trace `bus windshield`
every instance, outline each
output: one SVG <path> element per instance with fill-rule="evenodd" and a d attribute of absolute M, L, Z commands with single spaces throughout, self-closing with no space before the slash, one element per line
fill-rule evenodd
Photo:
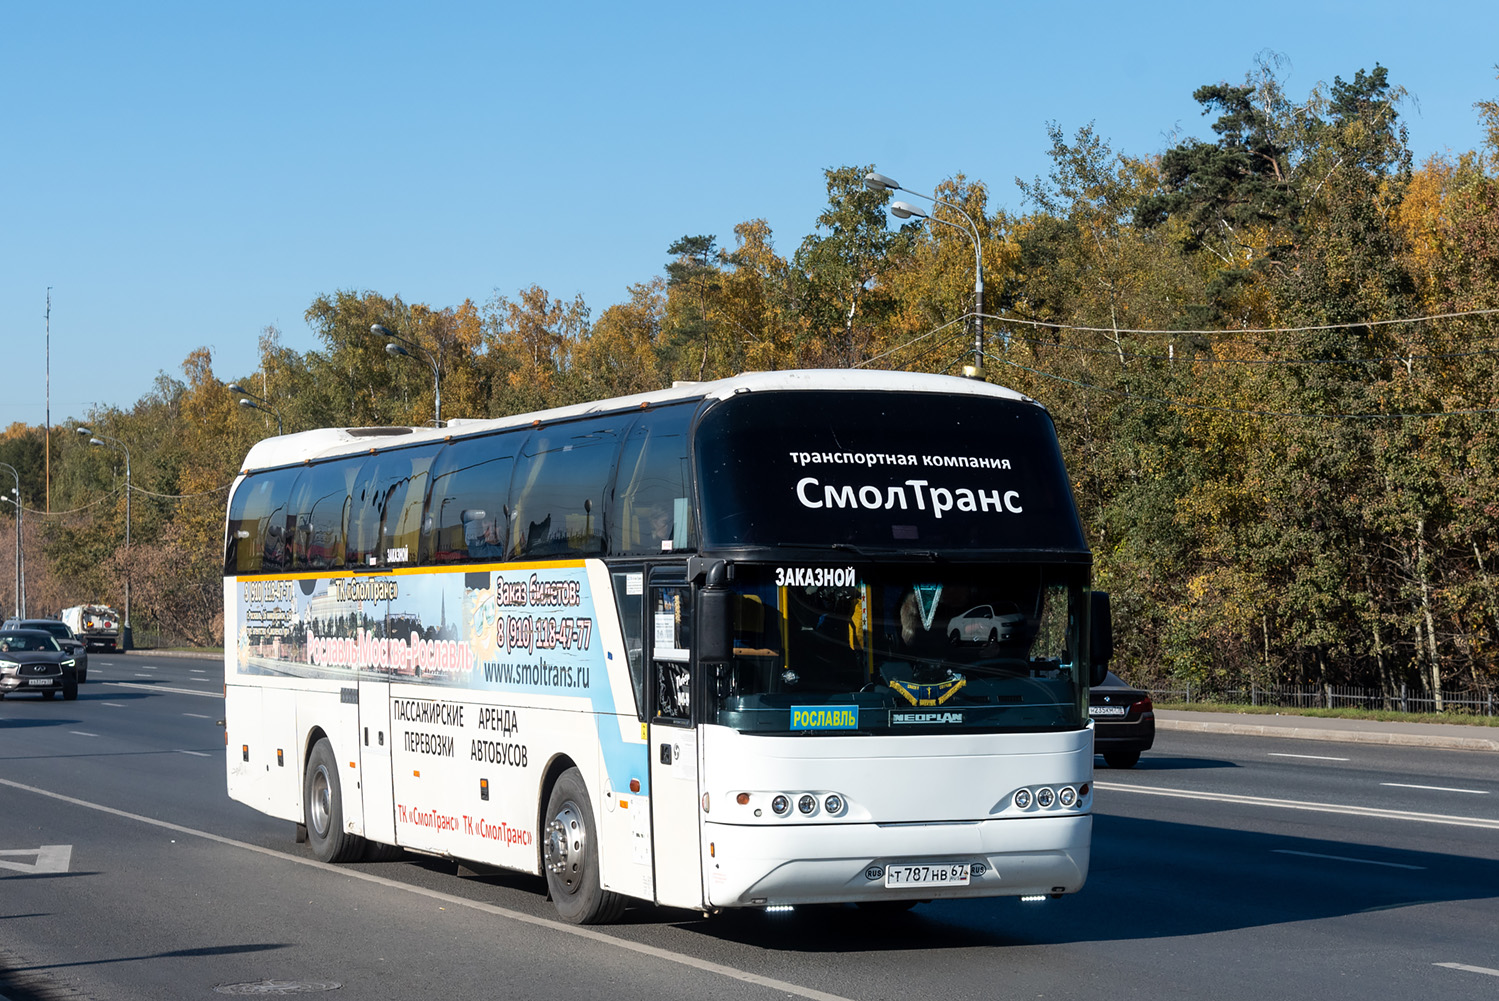
<path fill-rule="evenodd" d="M 758 567 L 739 564 L 733 584 L 733 657 L 708 679 L 715 722 L 742 731 L 816 734 L 942 732 L 955 730 L 1040 731 L 1081 728 L 1086 723 L 1086 569 L 1064 565 L 1008 564 L 1001 567 Z"/>

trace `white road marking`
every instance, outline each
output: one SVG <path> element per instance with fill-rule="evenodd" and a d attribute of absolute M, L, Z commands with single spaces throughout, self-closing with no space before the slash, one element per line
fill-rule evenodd
<path fill-rule="evenodd" d="M 145 665 L 137 665 L 140 669 L 148 671 L 155 671 L 159 669 L 155 666 Z"/>
<path fill-rule="evenodd" d="M 1433 965 L 1438 967 L 1499 977 L 1499 970 L 1453 962 L 1434 963 Z"/>
<path fill-rule="evenodd" d="M 1422 790 L 1485 795 L 1490 793 L 1486 790 L 1477 790 L 1401 783 L 1383 782 L 1382 786 Z"/>
<path fill-rule="evenodd" d="M 182 715 L 189 717 L 203 719 L 212 719 L 215 717 L 207 715 L 192 713 L 183 713 Z"/>
<path fill-rule="evenodd" d="M 210 754 L 191 750 L 179 749 L 178 753 L 196 756 L 210 757 Z"/>
<path fill-rule="evenodd" d="M 101 705 L 124 708 L 127 707 L 123 704 L 109 702 L 100 702 Z"/>
<path fill-rule="evenodd" d="M 204 669 L 189 669 L 191 673 L 195 673 L 202 674 L 207 673 Z"/>
<path fill-rule="evenodd" d="M 1277 799 L 1230 794 L 1219 794 L 1128 784 L 1094 781 L 1095 789 L 1111 792 L 1125 792 L 1174 798 L 1336 814 L 1499 830 L 1499 819 L 1475 818 L 1333 804 Z"/>
<path fill-rule="evenodd" d="M 30 875 L 67 872 L 70 866 L 72 845 L 44 845 L 36 849 L 10 850 L 0 850 L 0 856 L 21 856 L 36 855 L 36 862 L 32 864 L 0 860 L 0 867 Z"/>
<path fill-rule="evenodd" d="M 1268 756 L 1291 758 L 1345 762 L 1349 761 L 1350 758 L 1313 755 L 1270 752 Z"/>
<path fill-rule="evenodd" d="M 532 915 L 476 900 L 471 900 L 424 887 L 288 854 L 203 831 L 101 805 L 0 777 L 0 785 L 28 792 L 62 802 L 251 852 L 286 862 L 320 870 L 348 879 L 355 879 L 438 901 L 447 906 L 468 909 L 565 934 L 615 948 L 815 1001 L 850 1001 L 845 997 L 660 948 L 616 937 L 596 929 Z"/>
<path fill-rule="evenodd" d="M 137 673 L 133 676 L 140 678 L 148 678 L 153 676 L 153 675 L 142 673 Z"/>
<path fill-rule="evenodd" d="M 1271 850 L 1275 853 L 1319 859 L 1365 864 L 1417 871 L 1424 871 L 1426 867 L 1413 865 L 1388 862 L 1299 851 L 1282 849 Z"/>
<path fill-rule="evenodd" d="M 98 734 L 80 731 L 69 731 L 73 734 L 87 737 L 98 737 Z"/>
<path fill-rule="evenodd" d="M 155 685 L 149 686 L 124 682 L 108 682 L 104 684 L 119 687 L 123 687 L 159 693 L 186 694 L 214 698 L 222 698 L 222 692 L 208 692 Z"/>

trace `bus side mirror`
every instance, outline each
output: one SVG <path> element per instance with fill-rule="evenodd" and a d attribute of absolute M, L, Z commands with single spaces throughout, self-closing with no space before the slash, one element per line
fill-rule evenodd
<path fill-rule="evenodd" d="M 721 663 L 729 661 L 732 656 L 732 623 L 731 612 L 732 592 L 723 589 L 708 587 L 699 592 L 699 633 L 697 643 L 698 659 L 700 663 Z"/>
<path fill-rule="evenodd" d="M 1106 678 L 1109 664 L 1113 655 L 1113 632 L 1111 610 L 1109 596 L 1106 592 L 1092 591 L 1090 611 L 1090 687 L 1102 684 Z"/>

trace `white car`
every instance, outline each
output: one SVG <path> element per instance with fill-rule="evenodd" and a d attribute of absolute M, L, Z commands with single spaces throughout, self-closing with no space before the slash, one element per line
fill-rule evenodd
<path fill-rule="evenodd" d="M 980 643 L 1007 642 L 1020 633 L 1027 617 L 1012 603 L 1003 603 L 998 605 L 984 605 L 976 606 L 949 620 L 945 629 L 950 642 L 956 645 L 965 642 Z"/>

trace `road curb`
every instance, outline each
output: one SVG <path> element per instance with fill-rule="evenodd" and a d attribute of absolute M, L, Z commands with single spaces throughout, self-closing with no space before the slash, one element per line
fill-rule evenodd
<path fill-rule="evenodd" d="M 1304 727 L 1292 725 L 1264 725 L 1208 721 L 1163 719 L 1158 716 L 1155 723 L 1158 729 L 1206 733 L 1225 733 L 1239 735 L 1371 744 L 1499 752 L 1499 739 L 1429 734 L 1414 734 L 1383 731 L 1346 730 Z"/>

